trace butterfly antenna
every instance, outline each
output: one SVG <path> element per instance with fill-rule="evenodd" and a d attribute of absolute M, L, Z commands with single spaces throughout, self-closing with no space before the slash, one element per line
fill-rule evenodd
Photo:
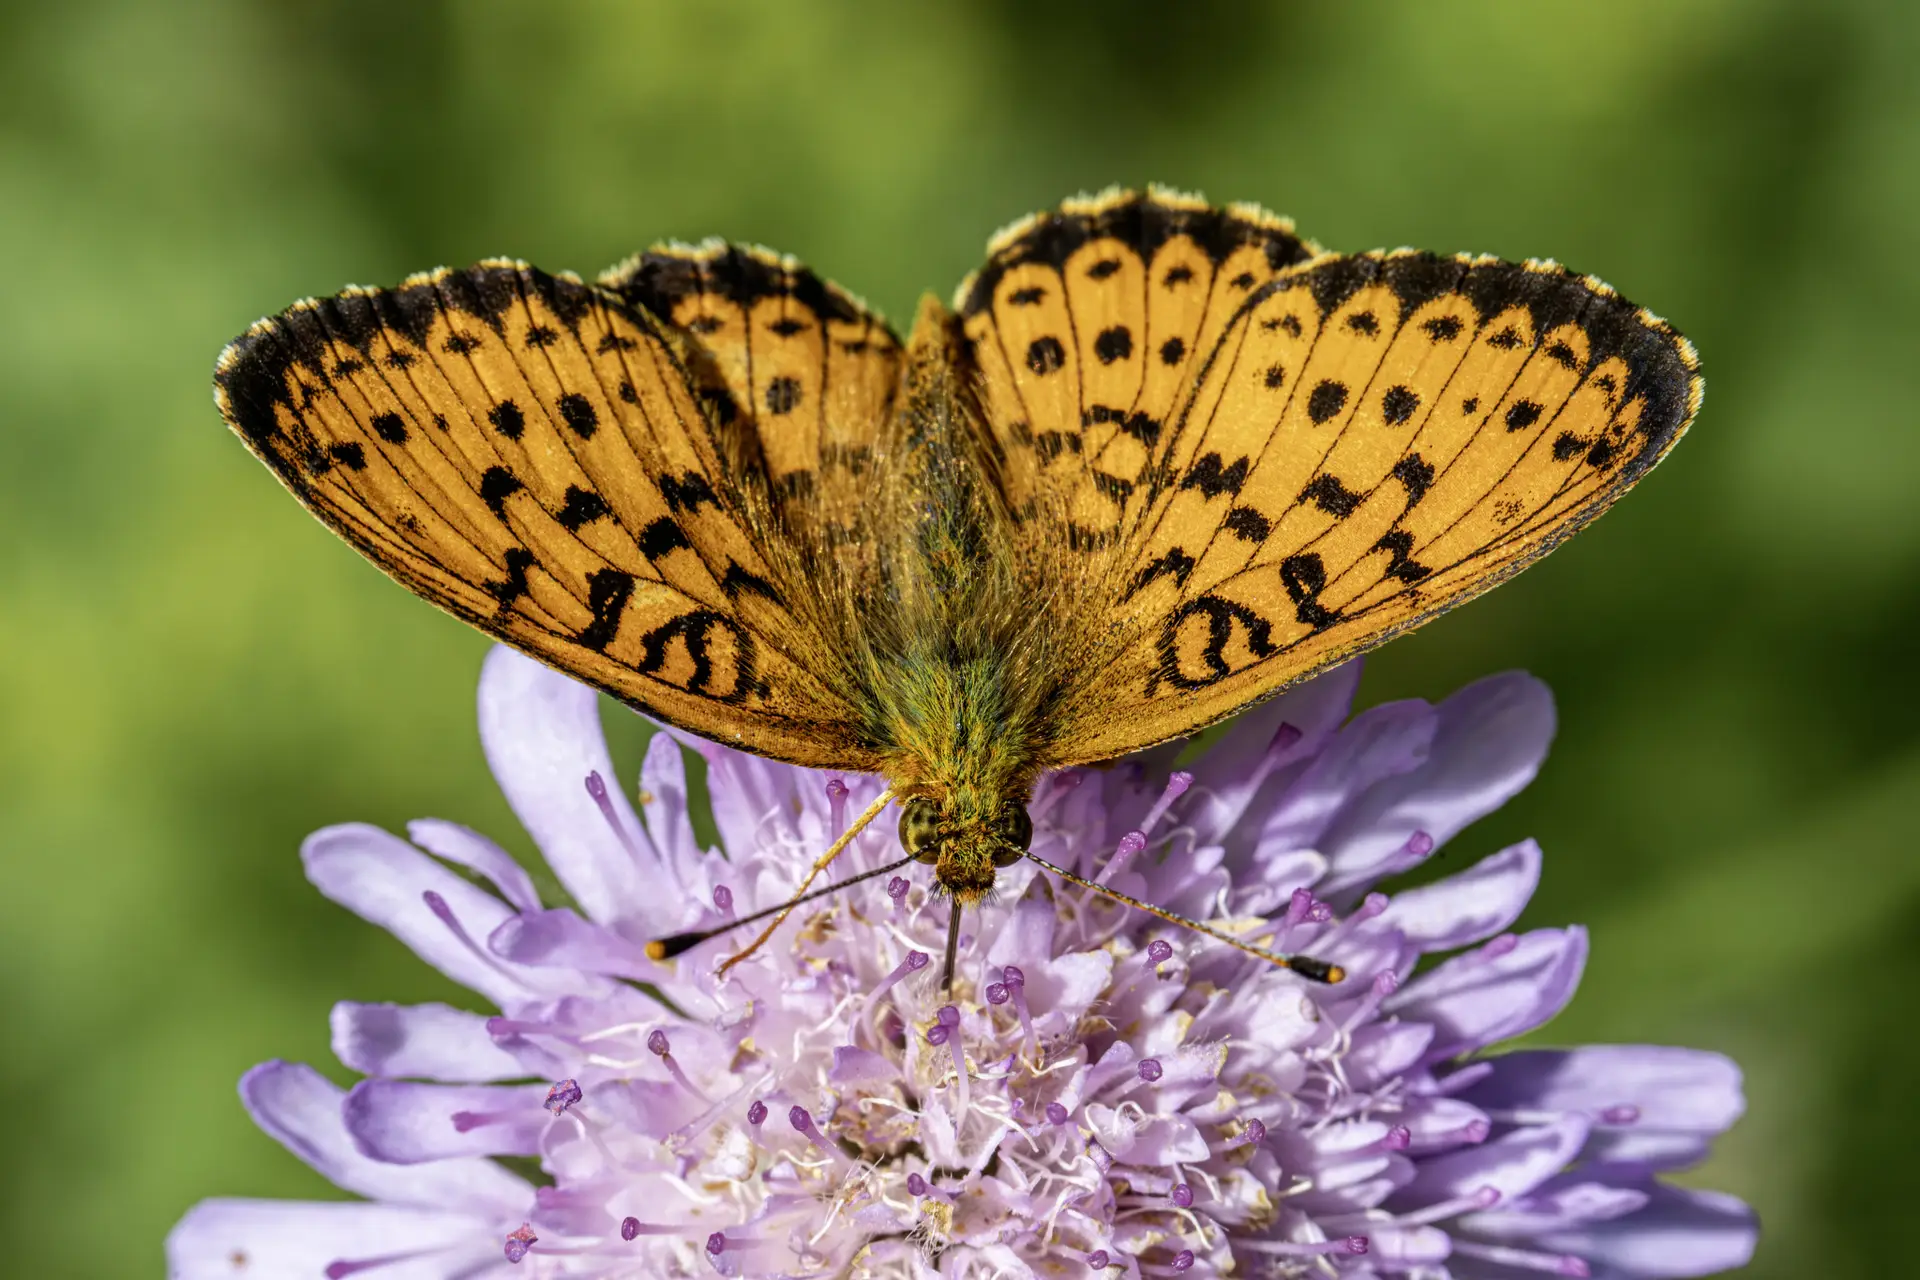
<path fill-rule="evenodd" d="M 880 814 L 893 798 L 891 789 L 884 791 L 815 862 L 791 898 L 773 913 L 773 918 L 751 943 L 722 962 L 716 971 L 716 976 L 722 976 L 734 966 L 748 958 L 768 940 L 795 908 L 810 897 L 807 891 L 814 879 L 848 847 L 854 838 Z M 656 940 L 664 945 L 672 939 Z"/>
<path fill-rule="evenodd" d="M 957 951 L 961 922 L 962 904 L 956 896 L 952 903 L 952 908 L 945 950 L 942 991 L 951 993 L 956 963 Z"/>
<path fill-rule="evenodd" d="M 715 937 L 780 912 L 832 894 L 858 883 L 899 870 L 914 861 L 911 855 L 896 862 L 857 874 L 820 889 L 805 893 L 786 902 L 735 919 L 715 928 L 669 935 L 651 940 L 644 949 L 651 960 L 660 961 L 673 958 Z"/>
<path fill-rule="evenodd" d="M 1285 956 L 1247 943 L 1211 926 L 1141 901 L 1106 886 L 1094 883 L 1028 852 L 1029 859 L 1067 881 L 1165 921 L 1199 933 L 1244 953 L 1297 973 L 1304 978 L 1322 983 L 1338 983 L 1344 979 L 1345 971 L 1341 966 L 1304 956 Z"/>

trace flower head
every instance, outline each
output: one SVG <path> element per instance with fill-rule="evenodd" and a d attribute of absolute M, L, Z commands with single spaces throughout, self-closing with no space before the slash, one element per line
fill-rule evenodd
<path fill-rule="evenodd" d="M 1339 964 L 1346 981 L 1323 986 L 1060 881 L 1024 862 L 1003 871 L 999 901 L 967 916 L 953 992 L 938 986 L 945 912 L 921 879 L 875 880 L 801 908 L 761 952 L 716 981 L 724 940 L 663 965 L 646 958 L 647 939 L 716 925 L 785 900 L 799 869 L 879 792 L 879 781 L 796 769 L 662 732 L 647 751 L 637 814 L 613 778 L 592 692 L 502 649 L 482 675 L 481 731 L 496 776 L 576 906 L 544 907 L 522 867 L 480 834 L 442 821 L 413 823 L 410 842 L 357 824 L 316 832 L 302 852 L 320 890 L 395 934 L 500 1012 L 342 1003 L 332 1017 L 337 1056 L 367 1078 L 343 1094 L 309 1068 L 274 1061 L 248 1072 L 240 1091 L 259 1124 L 363 1203 L 204 1202 L 168 1240 L 175 1277 L 232 1276 L 239 1257 L 258 1274 L 636 1276 L 1376 1276 L 1699 1276 L 1744 1263 L 1756 1231 L 1744 1204 L 1659 1179 L 1698 1158 L 1742 1109 L 1738 1070 L 1722 1057 L 1683 1049 L 1613 1046 L 1482 1054 L 1552 1018 L 1575 991 L 1587 948 L 1580 928 L 1507 932 L 1535 887 L 1541 854 L 1530 841 L 1391 898 L 1374 886 L 1420 862 L 1531 779 L 1553 728 L 1547 692 L 1524 675 L 1485 679 L 1438 705 L 1395 703 L 1346 718 L 1357 670 L 1348 666 L 1245 715 L 1186 773 L 1164 752 L 1042 778 L 1031 803 L 1036 854 L 1101 883 L 1267 946 Z M 682 744 L 703 756 L 724 853 L 700 849 L 688 817 Z M 880 823 L 853 840 L 836 872 L 867 871 L 899 856 Z M 548 1185 L 527 1183 L 493 1157 L 535 1158 Z"/>

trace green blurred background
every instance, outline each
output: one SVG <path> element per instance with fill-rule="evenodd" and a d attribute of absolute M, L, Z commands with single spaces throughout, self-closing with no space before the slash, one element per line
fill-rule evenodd
<path fill-rule="evenodd" d="M 1588 922 L 1595 940 L 1584 991 L 1547 1039 L 1676 1041 L 1728 1051 L 1747 1067 L 1750 1114 L 1696 1179 L 1748 1197 L 1766 1225 L 1754 1276 L 1890 1277 L 1909 1266 L 1920 1045 L 1908 1024 L 1920 975 L 1915 632 L 1920 619 L 1920 351 L 1920 7 L 1862 0 L 1610 0 L 1606 3 L 1039 4 L 868 5 L 78 0 L 0 10 L 0 238 L 9 263 L 0 315 L 0 1082 L 7 1104 L 0 1223 L 9 1273 L 54 1278 L 156 1274 L 164 1230 L 201 1195 L 323 1195 L 320 1181 L 248 1124 L 232 1089 L 245 1066 L 274 1055 L 328 1062 L 326 1011 L 336 998 L 418 1000 L 451 994 L 393 941 L 322 900 L 301 878 L 298 840 L 330 821 L 456 817 L 527 847 L 485 772 L 471 717 L 482 638 L 404 594 L 305 515 L 223 429 L 209 401 L 209 368 L 223 341 L 296 297 L 502 253 L 588 274 L 657 238 L 725 235 L 791 250 L 901 318 L 924 287 L 948 291 L 997 225 L 1079 189 L 1156 180 L 1279 208 L 1330 247 L 1418 246 L 1558 257 L 1672 318 L 1703 350 L 1710 394 L 1692 438 L 1619 511 L 1518 582 L 1378 656 L 1363 696 L 1439 696 L 1483 672 L 1525 666 L 1554 685 L 1563 729 L 1540 782 L 1451 848 L 1462 861 L 1532 833 L 1550 855 L 1531 923 Z"/>

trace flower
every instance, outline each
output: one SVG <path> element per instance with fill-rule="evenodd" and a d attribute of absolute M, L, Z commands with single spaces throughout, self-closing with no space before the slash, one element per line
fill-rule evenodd
<path fill-rule="evenodd" d="M 878 780 L 805 771 L 661 732 L 646 753 L 637 813 L 616 785 L 592 692 L 507 650 L 495 651 L 481 677 L 480 728 L 492 770 L 575 905 L 543 907 L 526 872 L 484 836 L 444 821 L 412 823 L 410 842 L 363 824 L 320 830 L 302 849 L 310 879 L 331 898 L 386 928 L 500 1011 L 342 1003 L 332 1014 L 336 1055 L 365 1078 L 344 1094 L 309 1067 L 270 1061 L 245 1075 L 240 1094 L 261 1127 L 362 1202 L 315 1204 L 210 1199 L 187 1213 L 167 1242 L 174 1277 L 781 1276 L 1147 1276 L 1664 1277 L 1706 1275 L 1746 1261 L 1757 1229 L 1737 1199 L 1665 1183 L 1660 1174 L 1696 1162 L 1743 1108 L 1737 1068 L 1710 1052 L 1633 1045 L 1485 1052 L 1548 1021 L 1573 996 L 1587 953 L 1580 928 L 1507 932 L 1533 891 L 1542 856 L 1531 841 L 1389 898 L 1373 886 L 1420 863 L 1531 780 L 1553 729 L 1548 692 L 1524 674 L 1487 678 L 1439 704 L 1396 702 L 1347 717 L 1358 668 L 1346 666 L 1242 716 L 1190 770 L 1173 770 L 1176 747 L 1041 779 L 1031 805 L 1037 854 L 1137 898 L 1345 968 L 1345 982 L 1321 985 L 1058 880 L 1026 861 L 1004 871 L 997 901 L 967 916 L 953 992 L 938 984 L 945 912 L 922 876 L 867 881 L 801 909 L 756 956 L 716 982 L 724 941 L 656 965 L 644 943 L 783 902 L 804 863 L 879 794 Z M 682 744 L 701 754 L 725 856 L 699 848 L 689 819 Z M 899 857 L 895 835 L 879 822 L 853 841 L 835 872 L 871 870 Z M 523 1179 L 497 1157 L 538 1160 L 542 1186 Z"/>

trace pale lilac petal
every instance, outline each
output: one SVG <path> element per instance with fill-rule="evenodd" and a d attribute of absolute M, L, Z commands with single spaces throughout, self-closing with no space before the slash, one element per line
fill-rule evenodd
<path fill-rule="evenodd" d="M 1402 1191 L 1395 1202 L 1411 1205 L 1469 1195 L 1486 1186 L 1495 1189 L 1504 1201 L 1523 1196 L 1561 1172 L 1578 1155 L 1590 1129 L 1584 1117 L 1568 1116 L 1553 1124 L 1518 1129 L 1477 1145 L 1434 1156 L 1419 1162 L 1414 1178 Z"/>
<path fill-rule="evenodd" d="M 509 1270 L 499 1246 L 506 1229 L 498 1220 L 451 1211 L 362 1202 L 316 1202 L 214 1199 L 198 1203 L 167 1235 L 166 1250 L 169 1280 L 235 1280 L 246 1277 L 273 1280 L 322 1277 L 332 1263 L 391 1257 L 397 1260 L 370 1273 L 384 1280 L 432 1280 L 502 1274 Z"/>
<path fill-rule="evenodd" d="M 1257 850 L 1261 857 L 1302 848 L 1322 848 L 1321 836 L 1354 797 L 1381 780 L 1410 773 L 1426 761 L 1439 722 L 1434 709 L 1424 702 L 1403 701 L 1370 708 L 1347 723 L 1288 789 L 1258 827 Z"/>
<path fill-rule="evenodd" d="M 1429 1056 L 1451 1056 L 1527 1032 L 1545 1023 L 1565 1006 L 1576 987 L 1586 959 L 1586 930 L 1576 927 L 1563 930 L 1540 930 L 1519 936 L 1511 951 L 1489 956 L 1485 948 L 1454 958 L 1419 977 L 1386 1002 L 1386 1008 L 1404 1018 L 1436 1024 L 1436 1039 Z"/>
<path fill-rule="evenodd" d="M 1555 1178 L 1525 1196 L 1493 1208 L 1464 1216 L 1460 1221 L 1461 1229 L 1474 1235 L 1518 1243 L 1557 1232 L 1588 1229 L 1595 1223 L 1614 1220 L 1639 1211 L 1649 1203 L 1649 1193 L 1641 1188 L 1584 1179 L 1584 1165 L 1578 1170 Z"/>
<path fill-rule="evenodd" d="M 1352 890 L 1418 861 L 1403 852 L 1414 832 L 1424 832 L 1436 849 L 1470 823 L 1498 808 L 1534 778 L 1556 726 L 1551 695 L 1542 683 L 1522 672 L 1510 672 L 1473 683 L 1439 704 L 1428 757 L 1417 768 L 1385 776 L 1365 789 L 1328 825 L 1317 846 L 1334 865 L 1324 892 Z"/>
<path fill-rule="evenodd" d="M 584 919 L 570 909 L 556 908 L 545 911 L 508 917 L 486 940 L 490 952 L 517 965 L 577 971 L 581 974 L 611 975 L 655 983 L 668 977 L 668 971 L 646 957 L 643 947 Z M 581 978 L 574 989 L 598 987 L 604 989 L 604 984 Z"/>
<path fill-rule="evenodd" d="M 1750 1261 L 1757 1241 L 1758 1223 L 1752 1210 L 1736 1198 L 1720 1193 L 1653 1182 L 1648 1184 L 1649 1204 L 1639 1212 L 1539 1238 L 1546 1247 L 1574 1254 L 1596 1264 L 1596 1271 L 1608 1267 L 1622 1274 L 1656 1280 L 1709 1275 L 1743 1266 Z"/>
<path fill-rule="evenodd" d="M 256 1124 L 337 1186 L 373 1199 L 428 1208 L 463 1208 L 498 1218 L 525 1213 L 531 1204 L 533 1188 L 498 1165 L 483 1159 L 459 1159 L 406 1168 L 369 1158 L 354 1144 L 343 1119 L 344 1092 L 305 1065 L 272 1061 L 253 1068 L 240 1080 L 240 1096 Z"/>
<path fill-rule="evenodd" d="M 833 1053 L 833 1063 L 827 1077 L 837 1084 L 850 1086 L 895 1081 L 900 1072 L 889 1060 L 874 1052 L 849 1045 L 836 1047 Z"/>
<path fill-rule="evenodd" d="M 658 864 L 614 770 L 599 718 L 598 695 L 591 689 L 501 645 L 489 653 L 482 670 L 479 699 L 480 734 L 489 765 L 506 798 L 563 885 L 590 918 L 603 922 L 634 915 L 649 923 L 648 904 L 660 902 L 659 894 L 650 894 L 637 857 L 656 875 Z M 586 788 L 588 775 L 597 773 L 606 787 L 607 800 L 623 829 L 615 832 Z"/>
<path fill-rule="evenodd" d="M 453 980 L 482 993 L 499 1005 L 532 997 L 538 990 L 533 973 L 517 973 L 477 952 L 476 945 L 512 913 L 507 906 L 396 836 L 364 823 L 323 828 L 306 839 L 301 850 L 308 877 L 324 895 L 392 933 L 428 963 Z M 439 894 L 474 944 L 469 946 L 429 907 L 424 894 Z"/>
<path fill-rule="evenodd" d="M 677 888 L 685 894 L 707 886 L 709 862 L 698 845 L 689 816 L 689 794 L 682 746 L 672 735 L 657 732 L 648 744 L 641 771 L 642 814 L 654 846 Z"/>
<path fill-rule="evenodd" d="M 371 1158 L 401 1166 L 463 1157 L 535 1154 L 550 1117 L 542 1106 L 549 1090 L 545 1084 L 512 1086 L 454 1085 L 375 1079 L 362 1081 L 348 1092 L 342 1110 L 343 1122 L 357 1149 Z"/>
<path fill-rule="evenodd" d="M 1208 750 L 1195 770 L 1197 781 L 1186 808 L 1186 820 L 1202 843 L 1222 842 L 1235 832 L 1242 817 L 1263 793 L 1271 792 L 1296 765 L 1320 753 L 1348 714 L 1361 675 L 1362 661 L 1355 659 L 1240 715 Z"/>
<path fill-rule="evenodd" d="M 514 858 L 493 841 L 463 825 L 438 819 L 419 819 L 408 824 L 408 836 L 415 844 L 440 858 L 468 868 L 484 876 L 517 911 L 538 911 L 541 905 L 531 878 Z"/>
<path fill-rule="evenodd" d="M 1720 1054 L 1677 1047 L 1628 1045 L 1514 1052 L 1494 1059 L 1496 1071 L 1466 1095 L 1491 1109 L 1582 1112 L 1594 1118 L 1598 1127 L 1587 1158 L 1673 1167 L 1690 1163 L 1704 1155 L 1710 1139 L 1729 1128 L 1745 1110 L 1738 1065 Z"/>
<path fill-rule="evenodd" d="M 404 1005 L 342 1002 L 335 1004 L 331 1017 L 333 1051 L 343 1064 L 364 1074 L 393 1077 L 415 1076 L 452 1082 L 481 1082 L 513 1078 L 529 1074 L 524 1063 L 499 1047 L 488 1033 L 486 1017 L 442 1004 Z"/>
<path fill-rule="evenodd" d="M 1541 855 L 1538 844 L 1528 839 L 1481 860 L 1468 870 L 1435 882 L 1394 894 L 1380 922 L 1399 930 L 1406 939 L 1424 951 L 1450 950 L 1483 941 L 1513 924 L 1538 885 Z"/>

